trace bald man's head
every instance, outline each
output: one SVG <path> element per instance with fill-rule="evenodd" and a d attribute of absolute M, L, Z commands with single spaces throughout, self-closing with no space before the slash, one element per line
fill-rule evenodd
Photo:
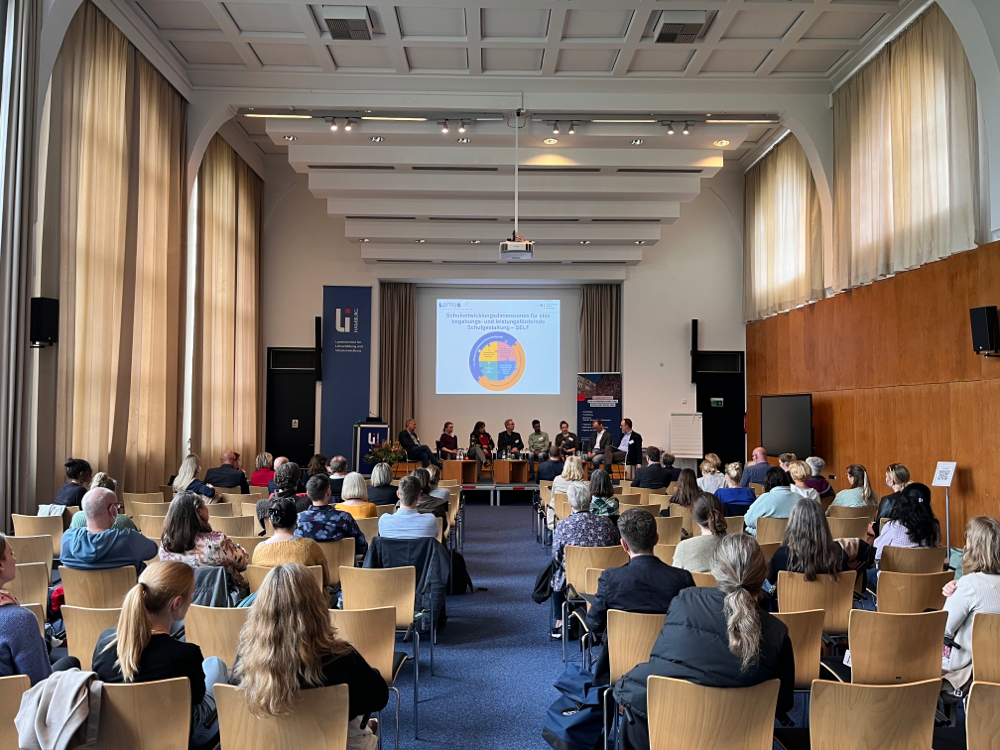
<path fill-rule="evenodd" d="M 236 461 L 236 454 L 232 451 L 227 449 L 223 451 L 220 459 L 222 465 L 235 465 Z"/>
<path fill-rule="evenodd" d="M 758 447 L 753 450 L 752 455 L 753 460 L 758 463 L 767 461 L 767 455 L 765 449 L 762 447 Z"/>
<path fill-rule="evenodd" d="M 273 464 L 273 469 L 276 471 L 282 465 L 289 462 L 288 458 L 284 456 L 280 456 L 275 458 Z"/>
<path fill-rule="evenodd" d="M 113 526 L 117 513 L 118 499 L 114 492 L 105 488 L 96 488 L 88 491 L 83 497 L 81 503 L 81 509 L 86 517 L 88 530 L 101 531 L 109 529 Z"/>

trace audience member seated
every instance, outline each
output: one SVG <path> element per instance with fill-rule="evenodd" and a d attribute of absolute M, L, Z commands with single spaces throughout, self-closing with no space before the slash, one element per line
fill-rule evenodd
<path fill-rule="evenodd" d="M 296 512 L 300 512 L 309 507 L 310 502 L 308 496 L 299 493 L 298 489 L 301 483 L 301 469 L 295 462 L 287 461 L 277 467 L 274 483 L 276 490 L 270 497 L 259 500 L 256 504 L 255 512 L 260 523 L 261 529 L 265 529 L 264 522 L 273 499 L 287 498 L 294 501 L 296 508 Z"/>
<path fill-rule="evenodd" d="M 16 597 L 6 590 L 6 585 L 15 579 L 17 559 L 11 546 L 7 545 L 6 536 L 0 533 L 0 677 L 4 677 L 23 674 L 29 677 L 32 685 L 47 678 L 53 671 L 62 671 L 73 668 L 80 668 L 80 662 L 74 657 L 64 657 L 51 665 L 46 644 L 40 634 L 38 621 L 31 611 L 21 606 Z M 40 602 L 44 612 L 48 602 Z"/>
<path fill-rule="evenodd" d="M 430 490 L 429 494 L 433 497 L 437 498 L 449 504 L 452 496 L 449 487 L 440 487 L 441 475 L 441 469 L 433 465 L 428 467 Z"/>
<path fill-rule="evenodd" d="M 470 436 L 469 455 L 476 459 L 479 469 L 485 466 L 490 466 L 495 445 L 491 435 L 486 431 L 484 422 L 477 421 Z"/>
<path fill-rule="evenodd" d="M 537 464 L 539 467 L 548 457 L 551 443 L 548 433 L 541 430 L 541 426 L 540 421 L 536 419 L 532 423 L 533 430 L 529 434 L 527 446 L 527 455 L 529 463 L 529 470 L 533 475 Z"/>
<path fill-rule="evenodd" d="M 58 505 L 71 506 L 80 506 L 84 495 L 92 479 L 92 470 L 90 464 L 84 459 L 68 458 L 64 463 L 67 480 L 58 490 L 53 503 Z"/>
<path fill-rule="evenodd" d="M 631 482 L 631 486 L 646 489 L 660 489 L 668 487 L 673 480 L 673 474 L 671 469 L 660 464 L 662 454 L 657 446 L 649 446 L 646 451 L 647 465 L 637 471 Z"/>
<path fill-rule="evenodd" d="M 618 498 L 614 494 L 612 483 L 608 472 L 603 469 L 596 469 L 591 473 L 590 484 L 591 501 L 590 508 L 590 513 L 594 515 L 604 517 L 616 525 L 620 514 Z"/>
<path fill-rule="evenodd" d="M 713 462 L 706 458 L 700 463 L 699 468 L 701 476 L 697 478 L 697 485 L 703 492 L 713 493 L 717 490 L 725 486 L 725 476 L 719 470 Z"/>
<path fill-rule="evenodd" d="M 680 541 L 674 553 L 673 566 L 685 570 L 703 573 L 710 572 L 711 558 L 722 539 L 726 537 L 728 528 L 720 500 L 715 495 L 700 491 L 691 507 L 692 519 L 700 533 L 687 539 Z"/>
<path fill-rule="evenodd" d="M 317 453 L 312 456 L 303 474 L 301 481 L 307 484 L 310 477 L 320 474 L 330 475 L 330 468 L 328 464 L 328 460 L 325 455 Z"/>
<path fill-rule="evenodd" d="M 141 571 L 145 561 L 158 556 L 157 544 L 136 531 L 113 528 L 118 512 L 118 498 L 113 492 L 103 487 L 87 491 L 82 499 L 82 510 L 86 518 L 86 527 L 72 528 L 63 533 L 59 558 L 62 564 L 75 569 L 107 569 L 132 565 Z"/>
<path fill-rule="evenodd" d="M 117 482 L 104 472 L 98 472 L 94 475 L 90 484 L 89 489 L 105 488 L 113 492 L 117 491 Z M 112 528 L 120 530 L 125 529 L 138 531 L 138 529 L 130 518 L 122 512 L 123 508 L 120 504 L 118 507 L 118 513 Z M 82 510 L 78 510 L 72 517 L 69 528 L 81 528 L 86 527 L 87 523 L 85 514 Z"/>
<path fill-rule="evenodd" d="M 766 474 L 771 468 L 767 461 L 767 455 L 764 447 L 758 447 L 753 450 L 750 463 L 745 466 L 740 483 L 740 487 L 747 487 L 751 482 L 760 484 L 764 483 Z"/>
<path fill-rule="evenodd" d="M 255 466 L 255 470 L 251 476 L 250 481 L 250 485 L 256 487 L 267 487 L 274 477 L 273 458 L 270 453 L 264 452 L 256 455 Z"/>
<path fill-rule="evenodd" d="M 724 467 L 723 463 L 721 459 L 717 454 L 713 453 L 708 453 L 704 456 L 706 461 L 710 461 L 719 473 L 723 472 Z"/>
<path fill-rule="evenodd" d="M 196 748 L 206 744 L 218 735 L 218 719 L 214 694 L 214 684 L 228 682 L 227 665 L 217 657 L 204 658 L 198 645 L 176 639 L 170 633 L 175 623 L 183 621 L 191 604 L 195 589 L 195 577 L 192 567 L 179 562 L 168 561 L 152 566 L 142 573 L 138 582 L 125 596 L 117 628 L 108 629 L 100 635 L 94 651 L 92 669 L 104 683 L 141 683 L 181 677 L 188 677 L 191 694 L 191 731 L 189 747 Z M 148 721 L 169 720 L 173 717 L 150 717 Z"/>
<path fill-rule="evenodd" d="M 447 500 L 444 500 L 431 494 L 432 486 L 430 480 L 429 469 L 418 468 L 413 471 L 412 475 L 420 484 L 421 491 L 419 498 L 415 507 L 418 512 L 430 514 L 440 518 L 447 518 L 448 505 Z"/>
<path fill-rule="evenodd" d="M 946 600 L 944 609 L 948 614 L 945 635 L 953 639 L 957 647 L 945 648 L 942 665 L 945 689 L 958 699 L 968 694 L 968 687 L 972 680 L 972 635 L 973 619 L 976 613 L 1000 614 L 1000 521 L 992 517 L 976 516 L 968 521 L 965 533 L 966 542 L 962 560 L 963 577 L 947 583 L 943 590 Z"/>
<path fill-rule="evenodd" d="M 551 497 L 547 510 L 547 518 L 549 530 L 554 530 L 556 524 L 555 515 L 555 495 L 560 494 L 567 495 L 570 487 L 577 486 L 589 491 L 589 483 L 585 480 L 585 476 L 582 458 L 574 455 L 566 458 L 561 475 L 552 480 Z"/>
<path fill-rule="evenodd" d="M 369 501 L 377 505 L 396 504 L 398 499 L 396 487 L 392 485 L 392 467 L 388 464 L 383 462 L 374 466 L 371 476 L 371 485 L 367 491 Z"/>
<path fill-rule="evenodd" d="M 298 513 L 294 528 L 294 536 L 322 543 L 331 542 L 350 537 L 355 538 L 355 555 L 365 555 L 368 547 L 367 540 L 359 528 L 353 515 L 331 505 L 330 478 L 324 474 L 319 474 L 309 479 L 307 491 L 311 505 Z"/>
<path fill-rule="evenodd" d="M 564 456 L 561 449 L 555 449 L 550 454 L 548 460 L 539 464 L 536 478 L 540 481 L 553 481 L 562 473 L 564 466 Z"/>
<path fill-rule="evenodd" d="M 310 572 L 300 565 L 290 563 L 273 568 L 264 579 L 242 629 L 235 665 L 232 671 L 232 683 L 238 686 L 252 714 L 263 719 L 294 712 L 299 691 L 341 684 L 348 685 L 349 717 L 347 750 L 372 750 L 378 746 L 378 741 L 365 717 L 384 708 L 388 701 L 388 690 L 385 680 L 350 644 L 340 639 L 331 624 L 326 597 L 319 591 Z"/>
<path fill-rule="evenodd" d="M 176 495 L 170 504 L 164 521 L 159 556 L 160 560 L 181 562 L 193 567 L 224 567 L 232 577 L 237 587 L 242 590 L 248 585 L 242 575 L 249 562 L 249 555 L 242 547 L 220 531 L 213 531 L 210 524 L 210 516 L 203 498 L 195 493 L 183 492 Z"/>
<path fill-rule="evenodd" d="M 437 536 L 439 528 L 438 520 L 431 514 L 420 513 L 416 507 L 421 495 L 421 481 L 414 476 L 407 476 L 400 480 L 398 490 L 399 506 L 394 513 L 381 515 L 378 520 L 379 535 L 386 538 L 397 539 L 416 539 Z"/>
<path fill-rule="evenodd" d="M 239 455 L 226 448 L 222 453 L 219 466 L 208 470 L 205 476 L 205 483 L 215 487 L 239 487 L 242 494 L 247 494 L 249 490 L 249 485 L 245 474 L 239 466 Z"/>
<path fill-rule="evenodd" d="M 765 492 L 757 497 L 744 516 L 745 529 L 748 534 L 756 536 L 757 520 L 762 517 L 770 517 L 782 519 L 788 518 L 794 505 L 803 497 L 791 489 L 791 480 L 787 472 L 779 467 L 771 467 L 767 472 L 764 479 Z"/>
<path fill-rule="evenodd" d="M 691 574 L 665 564 L 654 555 L 653 550 L 658 541 L 657 527 L 652 515 L 640 508 L 630 508 L 621 514 L 618 524 L 622 546 L 629 557 L 629 562 L 620 567 L 608 568 L 601 574 L 593 603 L 586 616 L 587 627 L 596 634 L 604 634 L 603 640 L 604 648 L 596 663 L 595 673 L 600 684 L 605 684 L 609 674 L 609 662 L 607 650 L 607 612 L 611 609 L 650 614 L 665 614 L 671 601 L 681 589 L 695 585 Z"/>
<path fill-rule="evenodd" d="M 675 466 L 675 455 L 667 451 L 661 451 L 660 463 L 669 473 L 671 482 L 675 482 L 678 480 L 681 469 Z"/>
<path fill-rule="evenodd" d="M 411 419 L 407 421 L 405 429 L 399 433 L 398 439 L 401 446 L 406 453 L 407 459 L 413 461 L 420 461 L 423 468 L 425 468 L 432 463 L 440 467 L 442 465 L 440 461 L 429 447 L 421 444 L 416 433 L 416 428 L 417 424 L 415 420 Z"/>
<path fill-rule="evenodd" d="M 276 476 L 279 467 L 289 462 L 288 458 L 284 456 L 279 456 L 274 459 L 273 468 Z M 277 488 L 274 477 L 268 483 L 267 487 L 269 495 L 273 495 L 277 490 Z M 297 491 L 301 493 L 305 491 L 304 485 L 300 485 Z"/>
<path fill-rule="evenodd" d="M 441 458 L 444 460 L 456 460 L 458 451 L 457 437 L 454 434 L 454 424 L 449 421 L 444 424 L 442 433 L 439 439 Z"/>
<path fill-rule="evenodd" d="M 215 490 L 213 486 L 203 482 L 197 478 L 201 471 L 200 460 L 198 456 L 192 453 L 186 456 L 172 482 L 173 488 L 175 494 L 186 491 L 194 492 L 210 499 L 215 497 Z"/>
<path fill-rule="evenodd" d="M 574 455 L 578 447 L 578 439 L 577 435 L 569 431 L 569 425 L 565 420 L 560 423 L 560 431 L 556 436 L 554 442 L 554 447 L 562 452 L 563 456 Z"/>
<path fill-rule="evenodd" d="M 717 588 L 691 587 L 681 590 L 670 604 L 662 631 L 654 645 L 648 662 L 639 665 L 626 674 L 614 688 L 614 699 L 631 713 L 634 723 L 623 721 L 622 747 L 626 750 L 646 750 L 650 747 L 647 705 L 647 681 L 649 676 L 656 675 L 685 680 L 708 687 L 723 688 L 751 687 L 773 679 L 781 680 L 775 716 L 783 719 L 794 703 L 795 661 L 786 625 L 759 606 L 758 602 L 767 573 L 764 555 L 756 541 L 745 535 L 733 534 L 722 540 L 712 560 L 711 572 L 717 581 Z"/>
<path fill-rule="evenodd" d="M 847 467 L 846 472 L 849 487 L 837 493 L 831 506 L 869 508 L 877 504 L 878 499 L 870 483 L 868 475 L 864 466 L 859 464 L 852 464 Z"/>
<path fill-rule="evenodd" d="M 674 493 L 670 498 L 670 504 L 674 504 L 690 508 L 700 491 L 697 484 L 694 472 L 691 468 L 686 468 L 681 470 L 677 483 L 677 488 Z M 660 512 L 660 516 L 669 516 L 670 512 L 669 508 L 663 507 Z"/>
<path fill-rule="evenodd" d="M 617 529 L 608 519 L 591 514 L 589 510 L 591 499 L 589 486 L 574 484 L 568 488 L 568 499 L 571 510 L 571 516 L 559 521 L 553 534 L 552 552 L 555 568 L 551 581 L 553 593 L 551 598 L 556 625 L 552 632 L 552 638 L 561 639 L 562 613 L 562 606 L 565 601 L 566 574 L 565 565 L 565 547 L 570 545 L 588 547 L 601 547 L 614 546 L 620 544 L 620 537 Z"/>
<path fill-rule="evenodd" d="M 811 456 L 804 460 L 811 471 L 811 476 L 804 480 L 806 484 L 817 492 L 821 498 L 825 498 L 834 497 L 835 492 L 827 479 L 821 475 L 826 463 L 822 458 L 815 456 Z"/>
<path fill-rule="evenodd" d="M 886 546 L 913 548 L 934 548 L 939 546 L 941 541 L 940 526 L 934 515 L 930 505 L 931 495 L 928 487 L 920 483 L 910 483 L 899 494 L 893 506 L 891 517 L 874 541 L 876 565 L 880 563 L 883 551 Z"/>
<path fill-rule="evenodd" d="M 772 557 L 769 566 L 768 581 L 771 586 L 777 586 L 779 571 L 786 571 L 804 574 L 806 581 L 815 581 L 819 575 L 831 575 L 837 580 L 840 572 L 849 570 L 850 561 L 847 553 L 833 538 L 821 505 L 817 502 L 804 499 L 795 504 L 791 511 L 782 544 Z"/>
<path fill-rule="evenodd" d="M 274 534 L 260 542 L 253 551 L 252 565 L 271 567 L 293 562 L 308 566 L 318 565 L 322 567 L 324 588 L 329 584 L 329 574 L 326 556 L 314 539 L 297 534 L 298 514 L 294 499 L 285 497 L 271 499 L 267 517 L 274 528 Z M 321 484 L 323 477 L 318 477 L 313 480 Z M 349 514 L 340 514 L 353 522 Z M 333 510 L 334 514 L 341 512 Z"/>
<path fill-rule="evenodd" d="M 346 478 L 348 465 L 347 459 L 343 456 L 338 455 L 330 459 L 330 486 L 333 502 L 339 502 L 341 495 L 344 479 Z"/>
<path fill-rule="evenodd" d="M 377 510 L 375 505 L 368 500 L 367 486 L 363 476 L 357 472 L 351 472 L 344 478 L 341 490 L 340 502 L 335 505 L 335 509 L 349 514 L 356 519 L 377 517 Z"/>
<path fill-rule="evenodd" d="M 791 487 L 792 491 L 805 498 L 820 502 L 820 497 L 818 492 L 806 484 L 806 479 L 811 478 L 812 472 L 808 464 L 804 461 L 796 460 L 791 463 L 788 472 L 792 482 Z"/>
<path fill-rule="evenodd" d="M 796 454 L 788 452 L 779 455 L 778 459 L 780 467 L 788 473 L 792 462 L 798 460 Z"/>
<path fill-rule="evenodd" d="M 715 491 L 716 496 L 724 503 L 752 504 L 756 498 L 754 489 L 741 485 L 741 481 L 743 470 L 739 462 L 733 462 L 725 466 L 725 474 L 726 486 Z"/>
<path fill-rule="evenodd" d="M 886 468 L 885 477 L 885 483 L 893 492 L 881 498 L 872 527 L 872 533 L 878 536 L 881 520 L 892 516 L 894 507 L 900 496 L 901 491 L 912 483 L 910 472 L 903 464 L 893 463 Z"/>

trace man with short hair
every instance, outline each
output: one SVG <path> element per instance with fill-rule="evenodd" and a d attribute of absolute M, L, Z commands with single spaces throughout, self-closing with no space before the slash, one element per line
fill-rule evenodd
<path fill-rule="evenodd" d="M 763 447 L 758 446 L 752 451 L 751 461 L 745 466 L 740 483 L 740 487 L 747 487 L 751 482 L 763 484 L 768 470 L 770 466 L 767 461 L 767 453 Z"/>
<path fill-rule="evenodd" d="M 133 566 L 141 573 L 145 561 L 158 557 L 157 543 L 136 531 L 114 528 L 118 512 L 118 499 L 115 493 L 105 488 L 95 488 L 86 493 L 81 502 L 86 521 L 86 527 L 72 528 L 63 533 L 60 560 L 63 565 L 76 569 L 94 570 Z"/>
<path fill-rule="evenodd" d="M 570 432 L 568 422 L 562 421 L 560 424 L 560 431 L 556 436 L 554 442 L 554 447 L 562 452 L 564 456 L 569 455 L 574 455 L 576 452 L 578 440 L 576 433 Z"/>
<path fill-rule="evenodd" d="M 681 469 L 675 466 L 675 455 L 667 451 L 662 451 L 660 461 L 665 471 L 669 473 L 671 481 L 678 481 Z"/>
<path fill-rule="evenodd" d="M 533 432 L 529 433 L 527 446 L 528 450 L 529 472 L 533 474 L 536 463 L 540 464 L 546 460 L 549 454 L 550 440 L 547 432 L 542 431 L 540 425 L 540 421 L 536 419 L 532 421 Z"/>
<path fill-rule="evenodd" d="M 524 449 L 524 444 L 520 435 L 514 431 L 515 424 L 512 419 L 505 420 L 505 431 L 500 433 L 497 439 L 497 446 L 498 456 L 503 457 L 509 452 L 513 458 L 519 458 Z"/>
<path fill-rule="evenodd" d="M 416 461 L 420 461 L 423 468 L 425 468 L 432 463 L 441 468 L 443 465 L 440 461 L 433 453 L 429 447 L 421 444 L 416 433 L 417 420 L 409 419 L 406 423 L 406 428 L 399 433 L 398 440 L 401 446 L 405 452 L 408 460 Z"/>
<path fill-rule="evenodd" d="M 342 490 L 343 482 L 347 474 L 348 463 L 346 458 L 340 454 L 330 459 L 329 464 L 331 472 L 330 479 L 330 487 L 333 503 L 340 502 Z"/>
<path fill-rule="evenodd" d="M 307 494 L 311 502 L 310 506 L 298 514 L 294 535 L 298 537 L 309 538 L 321 543 L 335 541 L 349 537 L 355 538 L 355 555 L 366 555 L 368 547 L 368 543 L 353 517 L 348 513 L 337 510 L 331 505 L 331 479 L 325 474 L 318 474 L 309 478 L 307 485 Z"/>
<path fill-rule="evenodd" d="M 416 508 L 421 492 L 421 483 L 416 477 L 406 476 L 401 479 L 397 491 L 400 506 L 393 514 L 384 514 L 378 518 L 379 535 L 386 538 L 399 539 L 416 539 L 428 537 L 436 538 L 439 530 L 438 519 L 432 514 L 419 512 Z"/>
<path fill-rule="evenodd" d="M 273 467 L 276 477 L 279 467 L 289 462 L 288 458 L 284 456 L 274 458 Z M 267 485 L 268 493 L 269 495 L 274 493 L 278 490 L 273 477 Z"/>
<path fill-rule="evenodd" d="M 226 448 L 222 453 L 220 461 L 221 465 L 208 470 L 204 478 L 204 483 L 215 487 L 230 488 L 240 488 L 241 494 L 248 494 L 249 486 L 245 473 L 238 467 L 238 454 Z"/>
<path fill-rule="evenodd" d="M 665 614 L 672 599 L 683 589 L 696 585 L 690 572 L 667 565 L 654 555 L 654 548 L 659 539 L 655 518 L 643 508 L 630 508 L 621 514 L 618 523 L 622 546 L 630 558 L 628 563 L 620 567 L 606 569 L 599 578 L 598 589 L 586 618 L 586 623 L 592 632 L 604 634 L 603 642 L 605 647 L 597 662 L 595 673 L 598 678 L 608 676 L 609 664 L 607 645 L 607 611 L 612 609 L 649 614 Z"/>
<path fill-rule="evenodd" d="M 615 463 L 624 463 L 628 465 L 637 466 L 641 464 L 642 456 L 642 436 L 632 430 L 632 419 L 624 418 L 621 422 L 622 437 L 617 447 L 610 443 L 603 456 L 599 456 L 594 459 L 594 464 L 597 468 L 603 463 L 605 469 L 609 470 L 610 466 Z"/>
<path fill-rule="evenodd" d="M 552 481 L 562 473 L 564 466 L 564 458 L 560 449 L 556 449 L 550 455 L 548 460 L 538 466 L 537 479 L 541 481 Z"/>
<path fill-rule="evenodd" d="M 611 436 L 604 428 L 603 423 L 601 419 L 594 419 L 592 425 L 593 431 L 589 440 L 587 458 L 592 461 L 594 468 L 599 468 L 604 459 L 605 454 L 611 446 Z"/>
<path fill-rule="evenodd" d="M 660 464 L 662 452 L 655 446 L 648 446 L 646 454 L 647 465 L 639 470 L 631 482 L 631 486 L 648 489 L 659 489 L 668 487 L 672 480 L 671 471 Z"/>

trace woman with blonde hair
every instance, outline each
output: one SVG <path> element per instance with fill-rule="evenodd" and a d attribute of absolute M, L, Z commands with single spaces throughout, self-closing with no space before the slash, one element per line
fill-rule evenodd
<path fill-rule="evenodd" d="M 725 486 L 726 480 L 724 475 L 720 473 L 714 462 L 707 458 L 699 464 L 699 469 L 701 476 L 697 478 L 697 486 L 704 492 L 713 493 L 717 490 Z"/>
<path fill-rule="evenodd" d="M 717 454 L 713 453 L 707 453 L 705 456 L 705 460 L 711 462 L 715 468 L 717 472 L 722 473 L 724 468 L 724 465 L 721 459 Z"/>
<path fill-rule="evenodd" d="M 805 498 L 813 500 L 818 503 L 820 502 L 820 496 L 818 492 L 807 484 L 806 480 L 812 477 L 812 470 L 806 462 L 801 460 L 795 460 L 790 463 L 788 473 L 791 479 L 791 488 L 793 492 L 800 495 Z"/>
<path fill-rule="evenodd" d="M 368 494 L 366 482 L 361 474 L 357 472 L 351 472 L 344 479 L 341 494 L 341 502 L 335 504 L 335 509 L 349 514 L 356 519 L 363 518 L 377 518 L 377 510 L 375 505 L 368 500 Z"/>
<path fill-rule="evenodd" d="M 857 464 L 850 464 L 846 470 L 849 487 L 837 493 L 831 506 L 868 508 L 877 504 L 878 498 L 871 485 L 867 471 L 863 465 Z"/>
<path fill-rule="evenodd" d="M 722 538 L 712 558 L 710 569 L 717 582 L 717 587 L 690 587 L 681 590 L 671 602 L 661 632 L 653 646 L 649 661 L 633 668 L 614 687 L 614 697 L 632 716 L 634 723 L 623 721 L 622 747 L 626 750 L 647 750 L 649 746 L 647 680 L 654 674 L 717 688 L 751 687 L 776 678 L 780 680 L 776 717 L 783 718 L 794 705 L 795 662 L 787 626 L 760 606 L 759 599 L 767 573 L 765 558 L 756 540 L 744 534 L 732 534 Z"/>
<path fill-rule="evenodd" d="M 895 507 L 900 500 L 902 491 L 907 487 L 912 484 L 911 475 L 907 467 L 900 463 L 892 463 L 887 466 L 885 474 L 885 483 L 893 492 L 881 498 L 872 527 L 872 533 L 878 536 L 882 519 L 887 519 L 893 516 Z"/>
<path fill-rule="evenodd" d="M 197 478 L 201 471 L 200 460 L 196 454 L 191 453 L 185 457 L 172 483 L 175 493 L 187 491 L 194 492 L 211 499 L 215 497 L 215 490 L 212 485 L 204 483 Z"/>
<path fill-rule="evenodd" d="M 218 735 L 218 724 L 213 685 L 227 682 L 227 666 L 217 657 L 203 658 L 201 650 L 196 644 L 179 641 L 171 635 L 174 623 L 183 621 L 191 604 L 195 588 L 194 570 L 186 564 L 170 561 L 149 566 L 140 576 L 138 583 L 125 595 L 117 627 L 106 630 L 99 638 L 93 656 L 93 670 L 103 682 L 128 683 L 148 682 L 186 676 L 190 685 L 192 714 L 190 748 L 196 748 L 206 744 Z"/>
<path fill-rule="evenodd" d="M 733 462 L 725 466 L 725 487 L 720 488 L 715 491 L 716 496 L 724 503 L 740 503 L 748 506 L 752 504 L 756 498 L 756 494 L 752 488 L 740 486 L 743 472 L 742 465 L 738 462 Z"/>
<path fill-rule="evenodd" d="M 948 614 L 945 635 L 953 639 L 957 647 L 945 647 L 942 666 L 946 689 L 950 687 L 953 694 L 964 695 L 972 677 L 972 632 L 974 616 L 978 613 L 1000 614 L 1000 520 L 985 516 L 975 516 L 968 521 L 965 533 L 966 543 L 962 559 L 963 574 L 961 579 L 949 581 L 941 592 L 947 597 L 944 608 Z"/>
<path fill-rule="evenodd" d="M 579 456 L 571 455 L 566 457 L 561 474 L 553 480 L 550 490 L 550 499 L 547 509 L 547 525 L 550 530 L 554 530 L 556 525 L 555 512 L 555 496 L 559 494 L 568 495 L 570 486 L 578 486 L 589 490 L 589 484 L 586 479 L 583 461 Z"/>
<path fill-rule="evenodd" d="M 692 521 L 700 531 L 699 535 L 680 541 L 675 551 L 672 566 L 690 571 L 706 573 L 710 570 L 711 558 L 722 539 L 727 535 L 728 527 L 720 500 L 713 494 L 706 492 L 700 492 L 692 506 Z"/>
<path fill-rule="evenodd" d="M 272 454 L 266 452 L 258 453 L 255 459 L 255 470 L 252 474 L 250 480 L 250 485 L 258 487 L 268 487 L 269 483 L 274 479 L 273 458 Z"/>
<path fill-rule="evenodd" d="M 232 682 L 239 686 L 250 710 L 257 717 L 266 718 L 290 713 L 300 690 L 342 684 L 348 685 L 350 718 L 347 747 L 351 750 L 367 750 L 378 746 L 378 741 L 369 724 L 361 725 L 362 718 L 381 710 L 388 703 L 388 689 L 384 678 L 349 644 L 341 639 L 330 622 L 327 597 L 320 592 L 308 570 L 299 564 L 291 563 L 275 567 L 264 578 L 241 632 Z"/>

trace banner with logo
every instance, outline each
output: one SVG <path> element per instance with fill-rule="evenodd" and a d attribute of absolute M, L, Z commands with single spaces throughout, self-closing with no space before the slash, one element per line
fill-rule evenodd
<path fill-rule="evenodd" d="M 329 458 L 338 455 L 352 457 L 353 426 L 369 416 L 370 392 L 372 286 L 324 286 L 323 302 L 321 432 L 321 452 Z"/>
<path fill-rule="evenodd" d="M 594 419 L 601 419 L 605 430 L 611 434 L 613 444 L 617 445 L 621 438 L 621 430 L 620 425 L 623 413 L 621 401 L 622 387 L 621 373 L 577 373 L 577 429 L 581 448 L 585 450 L 593 430 L 592 423 Z"/>

